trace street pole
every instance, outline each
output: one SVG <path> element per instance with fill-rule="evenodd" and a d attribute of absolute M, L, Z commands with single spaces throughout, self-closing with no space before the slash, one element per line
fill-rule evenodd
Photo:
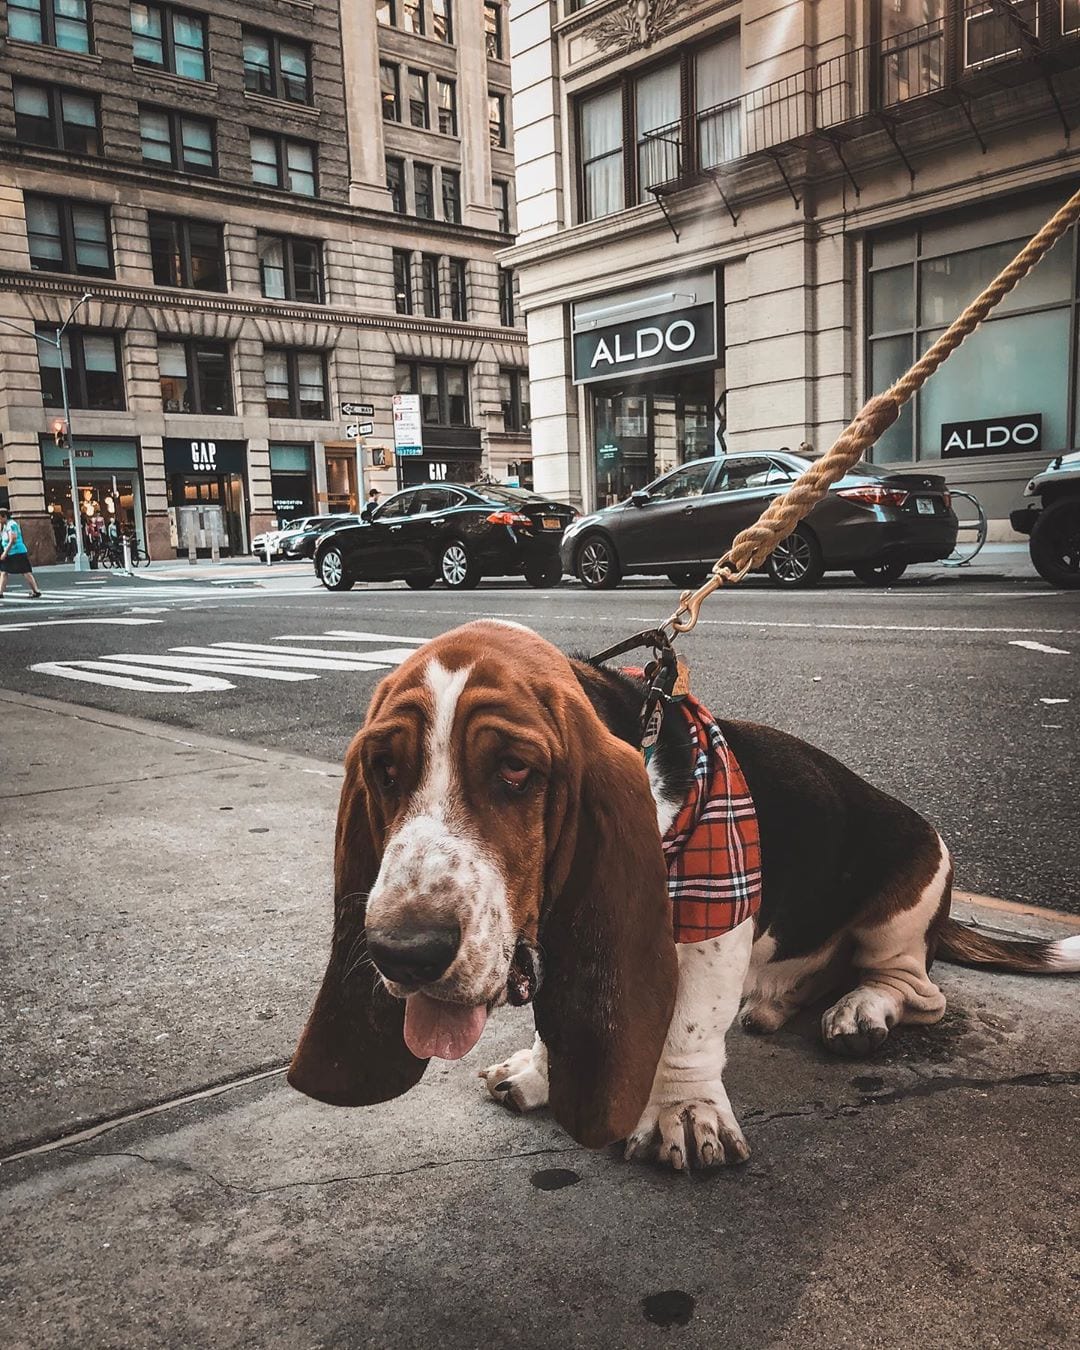
<path fill-rule="evenodd" d="M 67 324 L 57 329 L 55 343 L 57 349 L 61 382 L 61 389 L 69 455 L 69 469 L 73 510 L 73 517 L 76 539 L 76 556 L 74 562 L 75 571 L 81 572 L 90 570 L 90 563 L 84 547 L 80 507 L 77 482 L 75 445 L 71 423 L 71 418 L 63 348 L 63 334 Z"/>
<path fill-rule="evenodd" d="M 358 482 L 358 514 L 362 513 L 367 504 L 366 481 L 364 458 L 364 438 L 358 435 L 355 440 Z"/>

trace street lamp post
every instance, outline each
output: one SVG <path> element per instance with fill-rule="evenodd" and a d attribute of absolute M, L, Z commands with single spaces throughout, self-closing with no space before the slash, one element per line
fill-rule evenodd
<path fill-rule="evenodd" d="M 76 571 L 90 571 L 90 563 L 84 547 L 75 461 L 75 451 L 63 348 L 64 334 L 82 305 L 92 298 L 92 293 L 86 291 L 73 307 L 64 322 L 56 329 L 53 337 L 43 335 L 34 330 L 26 330 L 7 320 L 0 321 L 26 336 L 32 336 L 37 342 L 56 348 L 60 373 L 61 391 L 69 454 L 69 468 L 73 509 L 73 518 L 76 540 L 76 554 L 74 565 Z"/>

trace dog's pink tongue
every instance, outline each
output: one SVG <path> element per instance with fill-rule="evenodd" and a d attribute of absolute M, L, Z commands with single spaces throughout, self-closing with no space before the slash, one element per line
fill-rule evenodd
<path fill-rule="evenodd" d="M 487 1021 L 487 1009 L 483 1006 L 470 1007 L 438 1001 L 420 992 L 407 996 L 404 1027 L 404 1038 L 410 1051 L 418 1058 L 460 1059 L 478 1042 Z"/>

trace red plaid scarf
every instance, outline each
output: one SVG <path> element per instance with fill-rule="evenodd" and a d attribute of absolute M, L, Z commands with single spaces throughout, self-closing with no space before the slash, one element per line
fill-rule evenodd
<path fill-rule="evenodd" d="M 696 700 L 688 696 L 674 702 L 669 714 L 684 716 L 694 749 L 694 779 L 687 798 L 661 843 L 668 866 L 668 887 L 673 907 L 673 924 L 676 943 L 694 943 L 721 936 L 759 912 L 762 882 L 760 837 L 754 802 L 735 756 L 713 716 Z"/>

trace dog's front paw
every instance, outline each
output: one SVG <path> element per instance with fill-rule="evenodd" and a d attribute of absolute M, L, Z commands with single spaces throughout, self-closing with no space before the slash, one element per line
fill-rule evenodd
<path fill-rule="evenodd" d="M 478 1076 L 484 1081 L 491 1096 L 511 1109 L 524 1113 L 546 1106 L 548 1099 L 548 1084 L 546 1054 L 541 1045 L 518 1051 L 506 1061 L 480 1070 Z"/>
<path fill-rule="evenodd" d="M 628 1160 L 655 1160 L 678 1171 L 738 1164 L 749 1160 L 750 1149 L 737 1120 L 729 1108 L 709 1098 L 699 1100 L 649 1104 L 626 1144 L 625 1155 Z"/>

